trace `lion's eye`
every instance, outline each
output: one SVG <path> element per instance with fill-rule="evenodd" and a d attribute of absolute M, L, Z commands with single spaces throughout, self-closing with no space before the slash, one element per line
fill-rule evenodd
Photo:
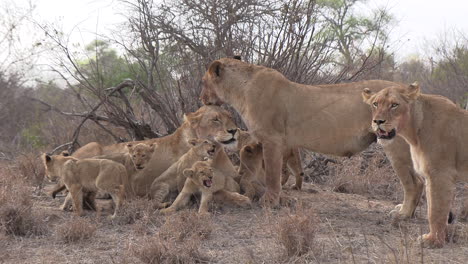
<path fill-rule="evenodd" d="M 136 155 L 133 155 L 133 158 L 136 158 Z"/>
<path fill-rule="evenodd" d="M 391 105 L 391 109 L 392 107 L 393 109 L 398 107 L 400 105 L 397 103 L 392 103 Z"/>
<path fill-rule="evenodd" d="M 146 155 L 142 155 L 143 159 Z"/>
<path fill-rule="evenodd" d="M 378 103 L 376 102 L 374 102 L 373 105 L 374 107 L 378 107 Z"/>

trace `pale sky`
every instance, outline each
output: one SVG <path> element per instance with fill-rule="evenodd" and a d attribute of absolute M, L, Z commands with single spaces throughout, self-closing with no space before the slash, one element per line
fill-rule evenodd
<path fill-rule="evenodd" d="M 361 7 L 363 11 L 385 6 L 396 18 L 398 22 L 391 35 L 391 43 L 399 48 L 396 53 L 398 59 L 404 59 L 416 53 L 424 54 L 427 50 L 425 44 L 433 40 L 445 30 L 454 28 L 468 33 L 468 0 L 369 0 Z M 123 20 L 121 2 L 117 0 L 0 0 L 2 6 L 12 3 L 19 6 L 24 6 L 30 1 L 36 6 L 34 16 L 36 20 L 41 21 L 55 22 L 62 25 L 65 33 L 72 33 L 72 42 L 86 44 L 95 38 L 94 33 L 105 34 L 111 29 L 116 29 L 116 25 Z M 22 36 L 23 44 L 27 43 L 31 33 Z"/>

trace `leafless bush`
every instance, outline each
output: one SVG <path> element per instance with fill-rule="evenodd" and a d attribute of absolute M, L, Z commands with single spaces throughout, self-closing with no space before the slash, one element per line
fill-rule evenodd
<path fill-rule="evenodd" d="M 70 219 L 66 220 L 61 224 L 56 227 L 56 235 L 58 239 L 66 243 L 71 243 L 90 239 L 94 234 L 97 228 L 95 223 L 88 219 L 83 217 L 77 217 L 75 216 Z"/>
<path fill-rule="evenodd" d="M 337 164 L 332 164 L 333 168 L 334 174 L 329 176 L 327 184 L 331 186 L 333 191 L 344 193 L 351 193 L 364 195 L 372 197 L 390 198 L 394 200 L 401 196 L 401 192 L 398 180 L 390 164 L 386 158 L 384 152 L 378 148 L 355 157 L 349 158 L 341 158 Z"/>
<path fill-rule="evenodd" d="M 174 239 L 178 242 L 195 239 L 207 239 L 210 235 L 213 230 L 213 223 L 210 216 L 205 214 L 199 214 L 193 210 L 184 210 L 166 217 L 166 221 L 160 230 L 160 237 L 167 239 Z"/>
<path fill-rule="evenodd" d="M 47 226 L 43 221 L 44 215 L 40 214 L 33 210 L 33 205 L 31 199 L 31 187 L 24 177 L 18 177 L 18 171 L 14 168 L 3 165 L 4 166 L 0 172 L 0 230 L 4 233 L 17 236 L 26 236 L 43 235 L 47 233 Z"/>
<path fill-rule="evenodd" d="M 111 222 L 118 225 L 125 225 L 136 224 L 145 226 L 152 225 L 161 225 L 157 220 L 159 215 L 157 208 L 152 201 L 145 198 L 134 198 L 126 200 L 120 210 L 118 215 Z"/>
<path fill-rule="evenodd" d="M 138 258 L 142 263 L 153 264 L 179 264 L 202 263 L 208 263 L 209 259 L 201 253 L 199 249 L 200 245 L 200 240 L 194 239 L 180 243 L 176 243 L 175 241 L 161 239 L 157 236 L 143 239 L 144 242 L 140 245 L 134 245 L 130 249 L 130 254 L 133 256 Z"/>
<path fill-rule="evenodd" d="M 312 250 L 316 243 L 315 239 L 319 224 L 314 213 L 311 209 L 304 209 L 302 208 L 297 210 L 295 214 L 288 213 L 288 214 L 279 217 L 278 232 L 278 240 L 282 246 L 286 249 L 286 255 L 289 257 L 300 256 Z"/>

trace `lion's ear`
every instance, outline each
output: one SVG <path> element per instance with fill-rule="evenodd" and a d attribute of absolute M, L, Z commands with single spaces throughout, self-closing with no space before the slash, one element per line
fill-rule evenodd
<path fill-rule="evenodd" d="M 188 178 L 192 178 L 194 174 L 194 170 L 190 169 L 186 169 L 183 171 L 183 175 Z"/>
<path fill-rule="evenodd" d="M 211 76 L 217 77 L 221 77 L 224 69 L 224 65 L 219 61 L 214 61 L 209 67 L 208 71 Z"/>
<path fill-rule="evenodd" d="M 408 98 L 410 100 L 416 100 L 420 95 L 420 87 L 417 81 L 412 84 L 408 86 L 410 87 L 407 88 L 407 93 L 405 94 Z"/>
<path fill-rule="evenodd" d="M 45 153 L 44 152 L 43 157 L 46 162 L 50 162 L 52 160 L 51 156 Z"/>
<path fill-rule="evenodd" d="M 253 148 L 249 145 L 248 145 L 244 147 L 244 151 L 248 153 L 253 153 Z"/>
<path fill-rule="evenodd" d="M 372 91 L 368 88 L 364 88 L 362 92 L 363 101 L 368 104 L 371 104 L 370 99 L 373 95 Z"/>
<path fill-rule="evenodd" d="M 198 139 L 194 138 L 191 139 L 190 140 L 189 138 L 188 143 L 193 146 L 197 145 L 198 141 Z"/>
<path fill-rule="evenodd" d="M 234 59 L 241 61 L 242 60 L 240 55 L 234 55 L 233 58 Z"/>
<path fill-rule="evenodd" d="M 62 156 L 66 157 L 70 156 L 70 153 L 67 151 L 62 151 L 61 154 Z"/>
<path fill-rule="evenodd" d="M 193 126 L 196 125 L 200 120 L 201 119 L 201 115 L 199 115 L 195 113 L 189 113 L 185 115 L 184 116 L 184 121 L 188 121 L 192 127 Z"/>

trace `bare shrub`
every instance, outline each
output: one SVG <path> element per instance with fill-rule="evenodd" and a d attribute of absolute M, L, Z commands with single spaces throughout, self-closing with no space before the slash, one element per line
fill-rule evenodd
<path fill-rule="evenodd" d="M 127 199 L 124 203 L 119 212 L 119 213 L 112 221 L 113 224 L 122 225 L 127 225 L 134 224 L 141 220 L 145 219 L 147 225 L 149 219 L 154 219 L 157 215 L 157 208 L 152 201 L 145 198 L 134 198 L 132 199 Z"/>
<path fill-rule="evenodd" d="M 24 177 L 18 177 L 18 171 L 11 166 L 2 163 L 2 169 L 0 172 L 0 231 L 5 234 L 17 236 L 25 236 L 42 235 L 47 232 L 47 228 L 42 220 L 44 216 L 32 210 L 32 204 L 30 191 L 30 187 Z"/>
<path fill-rule="evenodd" d="M 90 239 L 94 234 L 96 230 L 96 225 L 88 219 L 80 217 L 74 217 L 57 226 L 56 230 L 56 234 L 58 239 L 64 242 L 69 243 L 86 240 Z"/>
<path fill-rule="evenodd" d="M 332 165 L 334 173 L 328 179 L 327 184 L 331 186 L 333 191 L 344 193 L 350 193 L 364 195 L 372 197 L 391 198 L 395 200 L 402 194 L 398 184 L 398 179 L 395 174 L 383 151 L 379 148 L 378 148 L 365 154 L 351 158 L 341 158 L 338 163 Z"/>
<path fill-rule="evenodd" d="M 178 243 L 173 240 L 165 240 L 157 236 L 142 240 L 145 242 L 138 246 L 131 247 L 131 255 L 139 259 L 141 262 L 149 264 L 170 264 L 175 263 L 179 264 L 192 263 L 207 263 L 210 261 L 206 256 L 202 255 L 199 249 L 200 243 L 199 239 L 194 239 L 180 243 Z"/>
<path fill-rule="evenodd" d="M 38 188 L 39 190 L 42 189 L 42 185 L 44 181 L 45 171 L 44 167 L 40 159 L 39 155 L 32 153 L 29 153 L 18 156 L 15 161 L 16 166 L 20 174 L 34 186 Z"/>
<path fill-rule="evenodd" d="M 187 240 L 200 239 L 207 239 L 210 235 L 213 229 L 213 223 L 210 215 L 203 214 L 199 214 L 193 210 L 184 210 L 175 214 L 168 216 L 164 224 L 160 230 L 160 236 L 165 239 L 174 239 L 178 242 Z"/>
<path fill-rule="evenodd" d="M 278 228 L 278 241 L 286 250 L 287 257 L 300 256 L 312 250 L 314 247 L 318 224 L 315 214 L 311 209 L 301 209 L 303 208 L 297 210 L 295 214 L 288 213 L 285 215 L 279 217 Z"/>

